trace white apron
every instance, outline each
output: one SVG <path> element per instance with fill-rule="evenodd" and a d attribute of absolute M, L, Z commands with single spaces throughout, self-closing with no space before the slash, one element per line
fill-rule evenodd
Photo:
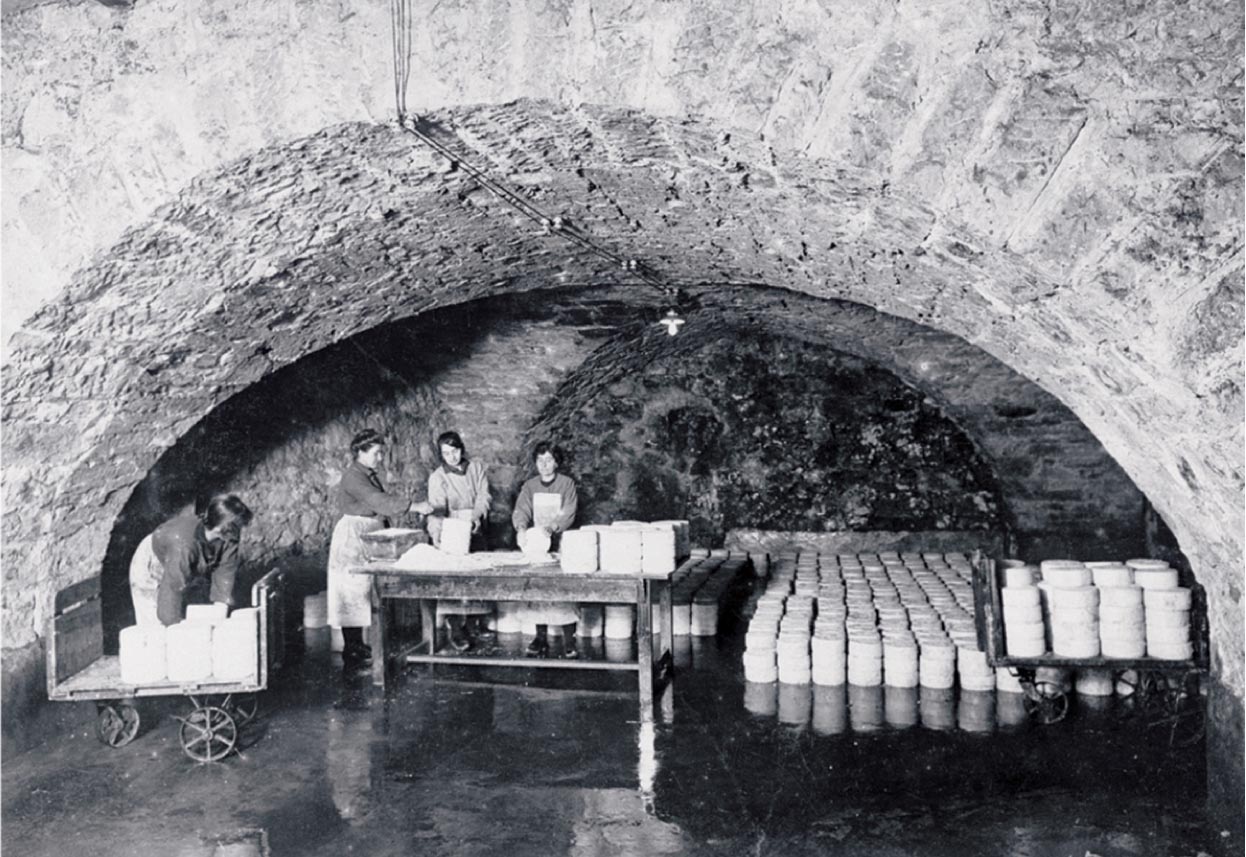
<path fill-rule="evenodd" d="M 130 563 L 129 578 L 136 625 L 149 627 L 162 625 L 158 617 L 158 586 L 164 571 L 162 565 L 154 553 L 152 542 L 153 537 L 150 533 L 140 542 Z"/>
<path fill-rule="evenodd" d="M 334 528 L 329 550 L 327 608 L 329 625 L 335 627 L 369 627 L 371 623 L 371 599 L 372 579 L 370 575 L 349 573 L 347 568 L 367 563 L 360 535 L 384 528 L 383 522 L 379 518 L 343 515 Z"/>
<path fill-rule="evenodd" d="M 531 623 L 549 625 L 566 625 L 578 622 L 578 612 L 576 604 L 572 602 L 528 602 L 526 620 Z M 560 493 L 536 491 L 533 495 L 533 516 L 534 526 L 552 528 L 562 511 L 562 498 Z"/>

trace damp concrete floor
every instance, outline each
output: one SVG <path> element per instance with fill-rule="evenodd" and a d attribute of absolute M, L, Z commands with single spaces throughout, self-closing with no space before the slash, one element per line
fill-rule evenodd
<path fill-rule="evenodd" d="M 1205 814 L 1205 765 L 1203 745 L 1175 752 L 1119 700 L 1075 706 L 1065 721 L 1044 727 L 1026 720 L 1013 695 L 948 695 L 744 684 L 740 662 L 741 634 L 732 630 L 715 639 L 680 639 L 671 717 L 643 726 L 638 718 L 634 675 L 474 668 L 408 668 L 386 695 L 372 688 L 369 675 L 345 670 L 325 642 L 298 640 L 262 700 L 260 716 L 242 732 L 239 752 L 220 763 L 195 764 L 182 753 L 174 715 L 187 713 L 180 699 L 154 700 L 143 710 L 145 725 L 133 743 L 115 750 L 101 745 L 89 725 L 9 759 L 3 767 L 3 854 L 18 857 L 147 857 L 254 857 L 258 855 L 468 855 L 618 857 L 658 855 L 872 855 L 1067 857 L 1243 853 L 1235 838 L 1211 826 Z"/>

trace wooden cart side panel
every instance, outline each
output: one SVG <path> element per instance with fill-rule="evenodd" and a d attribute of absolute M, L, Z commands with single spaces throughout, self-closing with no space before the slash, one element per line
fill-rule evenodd
<path fill-rule="evenodd" d="M 55 598 L 54 614 L 58 616 L 70 611 L 79 604 L 100 598 L 101 585 L 99 577 L 92 577 L 59 591 Z"/>
<path fill-rule="evenodd" d="M 81 671 L 103 656 L 103 640 L 101 603 L 98 597 L 76 604 L 69 611 L 50 619 L 48 632 L 47 675 L 49 695 L 55 690 L 56 685 Z"/>

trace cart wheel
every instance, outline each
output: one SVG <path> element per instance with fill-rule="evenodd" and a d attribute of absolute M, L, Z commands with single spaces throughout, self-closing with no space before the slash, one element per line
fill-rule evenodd
<path fill-rule="evenodd" d="M 1163 712 L 1149 723 L 1152 727 L 1166 730 L 1169 749 L 1187 749 L 1197 744 L 1205 735 L 1205 713 L 1201 696 L 1196 685 L 1193 689 L 1187 684 L 1171 687 L 1164 693 L 1162 705 L 1156 707 Z"/>
<path fill-rule="evenodd" d="M 114 748 L 122 747 L 131 742 L 138 733 L 141 721 L 139 713 L 133 705 L 125 702 L 114 705 L 103 705 L 99 707 L 96 726 L 97 736 L 102 743 Z"/>
<path fill-rule="evenodd" d="M 238 725 L 243 726 L 253 720 L 258 712 L 259 700 L 257 694 L 250 693 L 232 695 L 229 707 Z"/>
<path fill-rule="evenodd" d="M 188 756 L 199 762 L 212 762 L 221 760 L 236 748 L 237 740 L 237 726 L 232 715 L 221 707 L 205 706 L 194 709 L 190 716 L 182 720 L 179 736 L 183 749 Z"/>
<path fill-rule="evenodd" d="M 1051 682 L 1041 681 L 1026 688 L 1025 703 L 1027 712 L 1044 724 L 1052 724 L 1063 720 L 1068 711 L 1069 705 L 1068 696 L 1060 685 Z"/>

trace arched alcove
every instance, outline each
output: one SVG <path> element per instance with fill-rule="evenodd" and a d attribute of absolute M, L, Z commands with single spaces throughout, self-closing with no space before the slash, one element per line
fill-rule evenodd
<path fill-rule="evenodd" d="M 453 161 L 431 153 L 394 125 L 346 125 L 257 153 L 199 180 L 89 267 L 15 337 L 6 390 L 6 568 L 37 569 L 38 585 L 15 591 L 5 617 L 4 644 L 20 648 L 36 640 L 52 591 L 98 571 L 117 513 L 160 455 L 224 402 L 289 364 L 378 325 L 475 300 L 557 287 L 620 288 L 660 304 L 661 293 L 577 245 L 543 232 L 487 192 Z M 430 117 L 429 129 L 450 146 L 605 245 L 694 294 L 719 284 L 738 289 L 780 289 L 803 299 L 854 303 L 961 339 L 1047 390 L 1083 422 L 1171 525 L 1211 597 L 1217 674 L 1237 694 L 1241 689 L 1241 624 L 1237 564 L 1242 535 L 1220 525 L 1238 516 L 1240 479 L 1234 429 L 1223 431 L 1234 397 L 1201 397 L 1170 374 L 1158 374 L 1122 341 L 1113 309 L 1090 303 L 1077 312 L 1055 299 L 1061 284 L 1027 261 L 929 209 L 871 171 L 732 136 L 696 120 L 668 121 L 625 111 L 524 102 L 500 107 L 464 108 Z"/>

